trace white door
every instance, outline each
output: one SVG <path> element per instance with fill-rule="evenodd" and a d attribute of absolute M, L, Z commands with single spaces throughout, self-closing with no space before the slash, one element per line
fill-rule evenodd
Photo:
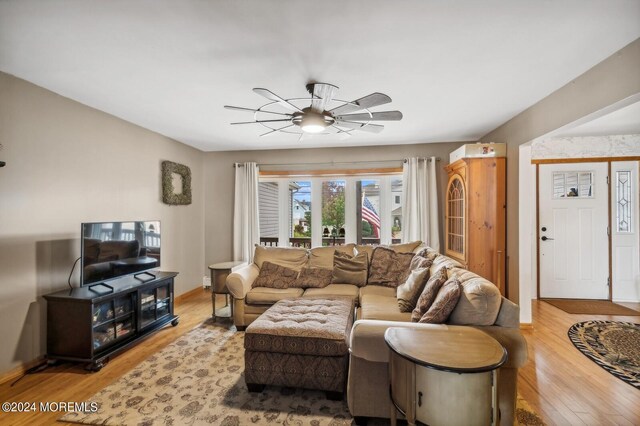
<path fill-rule="evenodd" d="M 547 298 L 609 299 L 609 256 L 608 219 L 608 163 L 573 163 L 571 164 L 548 164 L 539 166 L 539 221 L 540 297 Z"/>
<path fill-rule="evenodd" d="M 619 301 L 636 302 L 640 301 L 640 265 L 639 210 L 638 161 L 620 161 L 611 163 L 612 223 L 612 300 Z"/>

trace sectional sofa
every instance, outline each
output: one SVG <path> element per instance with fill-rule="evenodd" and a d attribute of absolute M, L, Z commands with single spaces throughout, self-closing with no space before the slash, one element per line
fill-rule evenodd
<path fill-rule="evenodd" d="M 499 370 L 499 406 L 502 425 L 512 425 L 515 414 L 517 380 L 518 370 L 527 360 L 527 344 L 519 329 L 519 307 L 501 295 L 497 287 L 487 280 L 463 268 L 459 262 L 439 253 L 431 253 L 434 259 L 431 268 L 431 274 L 445 266 L 449 277 L 456 277 L 462 285 L 463 291 L 458 303 L 445 324 L 423 324 L 411 322 L 411 312 L 401 312 L 398 305 L 395 288 L 371 285 L 360 287 L 349 284 L 330 284 L 323 288 L 290 288 L 282 289 L 259 287 L 252 288 L 252 284 L 257 277 L 264 262 L 269 262 L 297 270 L 308 267 L 332 268 L 335 250 L 353 254 L 363 251 L 371 252 L 374 247 L 350 245 L 306 249 L 298 248 L 256 247 L 254 262 L 241 268 L 228 276 L 227 286 L 234 299 L 234 324 L 241 331 L 277 301 L 290 298 L 326 296 L 350 296 L 356 303 L 356 320 L 350 334 L 350 363 L 348 375 L 347 394 L 348 405 L 351 413 L 359 421 L 370 417 L 389 418 L 392 406 L 389 397 L 388 350 L 384 340 L 384 331 L 390 327 L 430 327 L 453 328 L 463 326 L 471 326 L 483 331 L 493 337 L 503 345 L 508 353 L 508 360 Z M 418 252 L 426 247 L 419 242 L 389 246 L 397 252 Z"/>

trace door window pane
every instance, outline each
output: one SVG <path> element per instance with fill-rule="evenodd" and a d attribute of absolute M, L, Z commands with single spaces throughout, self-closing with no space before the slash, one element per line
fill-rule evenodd
<path fill-rule="evenodd" d="M 402 242 L 402 200 L 403 182 L 401 178 L 395 178 L 391 180 L 391 193 L 393 202 L 391 208 L 391 228 L 392 243 L 398 243 Z"/>
<path fill-rule="evenodd" d="M 632 214 L 631 210 L 632 206 L 631 199 L 632 190 L 631 181 L 632 183 L 631 175 L 631 171 L 616 171 L 616 203 L 617 213 L 616 217 L 617 221 L 617 232 L 622 233 L 628 233 L 632 232 L 631 222 Z"/>
<path fill-rule="evenodd" d="M 289 202 L 290 210 L 290 229 L 289 233 L 291 246 L 298 247 L 305 247 L 310 248 L 311 244 L 311 182 L 307 181 L 293 181 L 289 183 L 289 190 L 290 198 Z"/>
<path fill-rule="evenodd" d="M 359 209 L 358 213 L 360 221 L 360 227 L 358 235 L 358 244 L 380 244 L 380 231 L 381 225 L 380 210 L 380 181 L 372 179 L 368 180 L 363 180 L 357 182 L 357 188 L 356 192 L 359 196 Z"/>
<path fill-rule="evenodd" d="M 553 172 L 553 198 L 593 198 L 593 172 Z"/>
<path fill-rule="evenodd" d="M 344 231 L 345 221 L 345 181 L 341 180 L 322 181 L 322 217 L 323 239 L 323 245 L 339 245 L 344 243 L 345 229 Z"/>
<path fill-rule="evenodd" d="M 278 182 L 259 182 L 259 195 L 258 193 L 259 208 L 260 244 L 268 246 L 275 246 L 278 244 L 279 226 Z"/>

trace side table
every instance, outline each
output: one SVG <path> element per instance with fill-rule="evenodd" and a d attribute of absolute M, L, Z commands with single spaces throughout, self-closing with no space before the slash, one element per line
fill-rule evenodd
<path fill-rule="evenodd" d="M 216 321 L 216 294 L 225 294 L 225 306 L 229 306 L 229 299 L 228 301 L 229 292 L 226 285 L 227 276 L 237 267 L 247 262 L 242 261 L 232 261 L 228 262 L 217 263 L 209 265 L 211 277 L 211 295 L 213 311 L 212 314 L 213 320 Z M 231 303 L 231 319 L 233 316 L 233 303 Z"/>
<path fill-rule="evenodd" d="M 470 425 L 495 425 L 499 424 L 497 382 L 498 368 L 507 361 L 507 351 L 493 338 L 479 330 L 470 327 L 454 326 L 427 328 L 411 328 L 391 327 L 385 333 L 385 341 L 390 350 L 389 370 L 390 382 L 390 394 L 392 403 L 391 424 L 396 426 L 397 410 L 405 416 L 409 425 L 415 425 L 417 421 L 433 426 L 459 424 Z"/>

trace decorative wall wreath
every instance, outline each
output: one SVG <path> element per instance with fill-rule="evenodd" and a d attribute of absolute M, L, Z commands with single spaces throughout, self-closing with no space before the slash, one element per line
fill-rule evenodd
<path fill-rule="evenodd" d="M 192 202 L 191 179 L 191 172 L 190 168 L 184 165 L 168 161 L 162 161 L 162 183 L 163 203 L 170 205 L 188 205 Z M 174 173 L 180 175 L 182 179 L 182 192 L 178 194 L 174 192 L 173 183 L 173 177 Z"/>

